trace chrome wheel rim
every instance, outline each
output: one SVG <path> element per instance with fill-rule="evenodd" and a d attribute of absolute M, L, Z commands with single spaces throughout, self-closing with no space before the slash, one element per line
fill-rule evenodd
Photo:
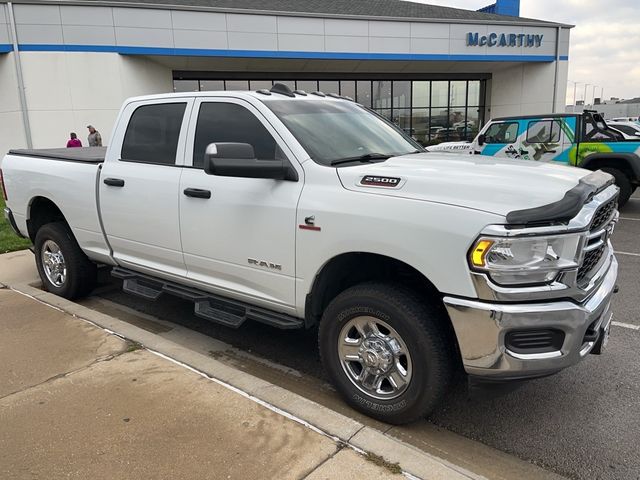
<path fill-rule="evenodd" d="M 390 400 L 398 397 L 408 388 L 412 375 L 412 361 L 406 344 L 397 331 L 385 322 L 377 318 L 369 316 L 360 316 L 349 320 L 342 328 L 338 340 L 338 353 L 343 370 L 352 384 L 368 396 L 381 400 Z"/>
<path fill-rule="evenodd" d="M 67 273 L 66 263 L 59 246 L 53 240 L 48 240 L 44 242 L 42 249 L 41 258 L 45 275 L 48 281 L 56 287 L 62 287 L 66 281 Z"/>

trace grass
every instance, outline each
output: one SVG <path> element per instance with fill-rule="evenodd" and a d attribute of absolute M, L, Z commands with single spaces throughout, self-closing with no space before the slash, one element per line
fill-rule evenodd
<path fill-rule="evenodd" d="M 22 239 L 15 234 L 8 223 L 5 219 L 3 214 L 1 213 L 5 205 L 4 200 L 0 194 L 0 254 L 26 249 L 32 244 L 28 239 Z"/>
<path fill-rule="evenodd" d="M 370 452 L 365 452 L 365 459 L 371 462 L 380 467 L 387 469 L 391 473 L 397 475 L 402 475 L 402 470 L 399 464 L 390 462 L 378 455 L 374 454 Z"/>
<path fill-rule="evenodd" d="M 138 351 L 139 350 L 144 349 L 144 347 L 141 343 L 129 340 L 126 340 L 126 347 L 127 345 L 126 351 L 127 353 L 132 352 Z"/>

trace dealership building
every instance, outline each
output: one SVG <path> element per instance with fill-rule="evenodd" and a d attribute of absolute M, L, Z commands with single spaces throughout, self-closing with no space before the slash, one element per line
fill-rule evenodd
<path fill-rule="evenodd" d="M 470 137 L 491 117 L 564 111 L 571 26 L 519 17 L 519 0 L 500 0 L 478 12 L 397 0 L 211 0 L 85 1 L 65 0 L 0 2 L 0 151 L 23 146 L 44 147 L 64 146 L 72 130 L 84 141 L 88 124 L 96 125 L 106 142 L 122 101 L 131 96 L 175 91 L 264 89 L 279 81 L 294 89 L 339 93 L 378 111 L 425 144 Z"/>

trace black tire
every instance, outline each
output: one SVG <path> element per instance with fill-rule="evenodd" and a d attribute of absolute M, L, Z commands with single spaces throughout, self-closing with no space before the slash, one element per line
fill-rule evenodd
<path fill-rule="evenodd" d="M 601 169 L 603 171 L 612 175 L 615 179 L 615 183 L 620 189 L 618 201 L 618 205 L 621 207 L 627 203 L 632 194 L 634 190 L 629 177 L 623 172 L 617 169 L 613 168 L 606 167 Z"/>
<path fill-rule="evenodd" d="M 336 297 L 325 310 L 319 328 L 319 348 L 323 364 L 335 386 L 353 408 L 369 416 L 391 424 L 404 424 L 428 415 L 439 402 L 449 388 L 454 370 L 454 345 L 442 309 L 422 301 L 412 291 L 396 285 L 380 283 L 366 283 L 349 288 Z M 405 390 L 396 398 L 380 399 L 370 395 L 354 384 L 345 370 L 339 356 L 339 344 L 342 331 L 351 319 L 367 316 L 382 320 L 397 332 L 406 346 L 411 358 L 412 374 Z"/>
<path fill-rule="evenodd" d="M 67 224 L 63 222 L 56 222 L 43 225 L 36 234 L 34 243 L 37 268 L 44 287 L 47 291 L 68 299 L 72 299 L 84 296 L 91 292 L 96 285 L 97 277 L 97 267 L 88 258 L 80 248 Z M 63 258 L 66 269 L 65 279 L 57 285 L 50 280 L 45 272 L 45 266 L 43 262 L 43 250 L 47 241 L 52 241 L 58 246 Z"/>

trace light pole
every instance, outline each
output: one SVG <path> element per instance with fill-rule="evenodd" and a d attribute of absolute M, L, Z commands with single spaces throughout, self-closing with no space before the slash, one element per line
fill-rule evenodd
<path fill-rule="evenodd" d="M 577 84 L 581 83 L 583 82 L 568 81 L 568 83 L 573 83 L 574 87 L 573 92 L 573 99 L 572 112 L 575 113 L 576 109 L 576 105 L 577 97 L 576 99 L 577 93 Z"/>
<path fill-rule="evenodd" d="M 587 103 L 587 88 L 592 84 L 585 84 L 584 95 L 584 107 L 586 107 Z"/>
<path fill-rule="evenodd" d="M 599 88 L 599 86 L 595 85 L 593 85 L 593 102 L 595 105 L 595 98 L 596 92 L 596 88 Z"/>

